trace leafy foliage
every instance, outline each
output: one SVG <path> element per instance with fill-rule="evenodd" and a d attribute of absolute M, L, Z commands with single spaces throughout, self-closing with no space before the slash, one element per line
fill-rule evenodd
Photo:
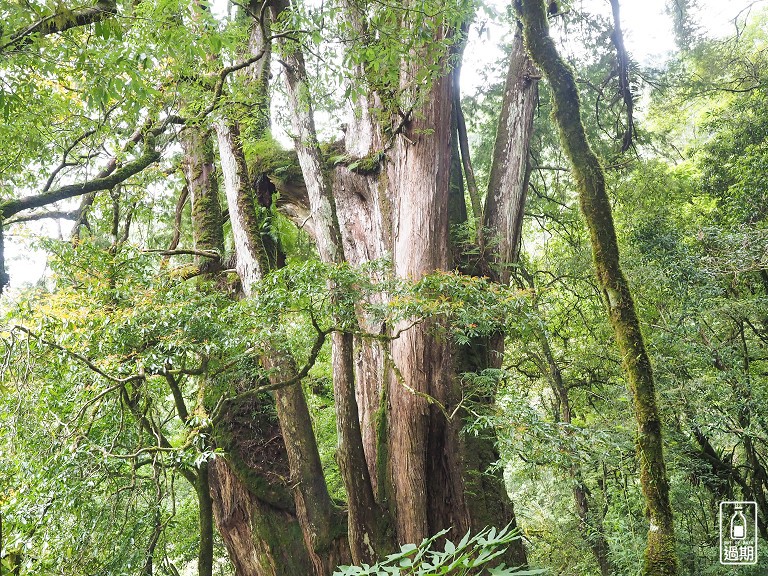
<path fill-rule="evenodd" d="M 466 576 L 485 574 L 496 576 L 532 576 L 546 573 L 546 570 L 529 570 L 518 568 L 511 568 L 501 565 L 494 568 L 489 566 L 498 556 L 502 554 L 511 541 L 520 537 L 517 531 L 508 526 L 498 531 L 494 528 L 487 528 L 472 536 L 468 531 L 457 544 L 443 538 L 449 530 L 444 530 L 433 536 L 422 541 L 419 545 L 411 544 L 402 546 L 400 552 L 388 556 L 380 562 L 372 566 L 342 566 L 334 574 L 338 576 Z M 434 548 L 443 540 L 442 551 Z"/>

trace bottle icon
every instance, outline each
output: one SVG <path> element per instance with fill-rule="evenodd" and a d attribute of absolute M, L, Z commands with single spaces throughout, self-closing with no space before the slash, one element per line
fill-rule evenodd
<path fill-rule="evenodd" d="M 742 540 L 746 538 L 746 519 L 742 511 L 742 505 L 736 505 L 735 510 L 730 521 L 730 535 L 732 540 Z"/>

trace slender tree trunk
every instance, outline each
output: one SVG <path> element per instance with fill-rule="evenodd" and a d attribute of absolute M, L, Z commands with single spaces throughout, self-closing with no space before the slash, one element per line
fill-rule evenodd
<path fill-rule="evenodd" d="M 224 247 L 222 223 L 222 214 L 218 196 L 218 188 L 212 143 L 208 133 L 197 126 L 184 129 L 181 140 L 184 155 L 182 166 L 192 205 L 193 245 L 196 250 L 211 250 L 222 254 Z"/>
<path fill-rule="evenodd" d="M 208 476 L 209 470 L 209 466 L 207 462 L 200 463 L 195 486 L 199 507 L 199 523 L 200 541 L 198 555 L 198 576 L 212 576 L 213 572 L 213 534 L 214 524 L 212 503 Z"/>
<path fill-rule="evenodd" d="M 279 422 L 289 470 L 294 504 L 293 511 L 302 530 L 304 548 L 312 563 L 312 573 L 322 576 L 331 574 L 338 564 L 349 559 L 345 531 L 343 527 L 344 517 L 332 502 L 326 486 L 309 412 L 301 384 L 275 390 L 274 394 Z M 236 253 L 236 264 L 246 296 L 250 295 L 254 283 L 263 277 L 268 261 L 261 233 L 261 222 L 247 170 L 236 124 L 231 125 L 221 120 L 216 128 Z M 269 379 L 274 383 L 289 379 L 296 371 L 295 363 L 288 353 L 275 348 L 262 351 L 260 360 L 265 367 L 273 369 Z M 282 574 L 284 569 L 278 564 L 276 574 Z M 264 202 L 271 204 L 271 197 Z"/>
<path fill-rule="evenodd" d="M 655 388 L 651 365 L 645 346 L 631 293 L 619 263 L 619 252 L 609 200 L 606 193 L 603 168 L 589 145 L 581 122 L 578 90 L 571 70 L 560 57 L 550 36 L 544 4 L 541 0 L 521 0 L 518 9 L 524 28 L 526 45 L 533 58 L 546 75 L 553 91 L 554 117 L 560 129 L 563 146 L 571 161 L 579 192 L 581 206 L 590 234 L 597 277 L 622 358 L 622 363 L 632 395 L 638 428 L 637 446 L 640 463 L 640 478 L 650 523 L 643 570 L 643 574 L 649 576 L 672 576 L 677 574 L 673 517 L 669 499 L 669 488 L 662 446 L 662 435 L 655 394 Z"/>
<path fill-rule="evenodd" d="M 337 458 L 347 493 L 349 544 L 354 562 L 373 562 L 390 547 L 386 534 L 387 524 L 385 515 L 375 499 L 364 450 L 354 380 L 353 340 L 351 334 L 337 331 L 332 335 L 332 358 L 338 441 Z M 345 260 L 334 198 L 329 181 L 324 171 L 314 124 L 312 104 L 306 80 L 306 72 L 303 56 L 296 47 L 287 47 L 285 58 L 285 82 L 291 114 L 295 146 L 307 190 L 314 226 L 316 243 L 321 260 L 328 263 L 342 264 Z"/>
<path fill-rule="evenodd" d="M 331 573 L 337 562 L 347 557 L 321 539 L 340 533 L 343 551 L 343 531 L 333 530 L 305 509 L 332 505 L 325 486 L 316 446 L 298 442 L 302 457 L 295 457 L 297 429 L 306 438 L 308 429 L 312 441 L 311 423 L 300 385 L 278 392 L 278 414 L 289 412 L 291 426 L 283 431 L 275 424 L 267 421 L 242 423 L 243 414 L 235 408 L 227 413 L 217 432 L 218 442 L 228 453 L 229 462 L 219 458 L 210 463 L 210 487 L 208 465 L 201 469 L 196 486 L 200 503 L 201 529 L 211 530 L 215 520 L 238 576 L 291 576 L 295 574 L 314 574 L 324 576 Z M 236 265 L 246 294 L 250 294 L 252 284 L 263 276 L 267 260 L 260 232 L 260 223 L 245 164 L 236 124 L 221 120 L 215 125 L 236 252 Z M 210 142 L 206 134 L 196 129 L 189 129 L 183 141 L 185 152 L 184 168 L 192 198 L 193 237 L 196 249 L 223 251 L 222 220 Z M 293 471 L 297 461 L 307 469 L 306 461 L 314 465 L 302 477 L 302 481 L 292 482 L 295 501 L 288 487 L 289 479 L 273 472 L 282 468 Z M 209 566 L 212 558 L 212 538 L 203 537 L 200 549 L 200 567 Z M 271 462 L 271 470 L 253 467 L 261 450 Z M 258 411 L 268 409 L 270 400 L 261 398 Z M 315 525 L 320 532 L 320 543 L 311 541 Z M 307 498 L 303 493 L 308 477 L 313 489 Z M 318 496 L 318 477 L 326 494 L 324 500 Z M 321 548 L 322 558 L 315 552 L 314 544 Z M 201 574 L 211 574 L 207 567 Z M 314 448 L 315 458 L 309 457 Z"/>

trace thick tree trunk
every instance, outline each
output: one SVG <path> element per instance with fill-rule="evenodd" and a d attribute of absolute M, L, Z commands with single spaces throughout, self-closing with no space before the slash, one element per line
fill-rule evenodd
<path fill-rule="evenodd" d="M 447 422 L 440 411 L 429 405 L 424 395 L 433 396 L 451 411 L 457 399 L 449 344 L 434 337 L 431 324 L 427 323 L 407 329 L 391 345 L 392 361 L 397 369 L 389 387 L 390 411 L 388 415 L 389 431 L 390 478 L 397 537 L 400 542 L 416 542 L 446 527 L 453 527 L 459 535 L 471 526 L 465 502 L 458 443 L 458 422 Z M 446 270 L 449 266 L 449 249 L 448 205 L 450 184 L 451 148 L 452 82 L 448 76 L 435 80 L 422 108 L 396 139 L 388 172 L 393 208 L 393 243 L 392 252 L 394 271 L 397 276 L 415 281 L 437 270 Z M 402 82 L 406 83 L 415 70 L 406 70 Z"/>
<path fill-rule="evenodd" d="M 390 547 L 386 532 L 387 526 L 386 517 L 375 499 L 364 450 L 354 380 L 353 340 L 351 334 L 337 331 L 332 335 L 332 358 L 338 441 L 337 458 L 347 493 L 349 544 L 354 562 L 373 562 Z M 315 130 L 312 104 L 306 80 L 306 72 L 303 56 L 295 47 L 288 47 L 285 57 L 285 82 L 291 115 L 295 146 L 307 190 L 314 226 L 316 243 L 321 260 L 328 263 L 341 264 L 345 259 L 333 192 L 324 170 Z"/>
<path fill-rule="evenodd" d="M 210 485 L 216 524 L 223 539 L 237 576 L 294 576 L 298 574 L 314 574 L 313 563 L 306 551 L 302 531 L 291 505 L 291 500 L 286 486 L 277 486 L 275 478 L 263 477 L 254 474 L 252 468 L 239 461 L 239 466 L 244 466 L 242 476 L 236 472 L 231 463 L 222 458 L 217 458 L 210 463 Z M 271 480 L 272 486 L 264 491 L 264 485 Z M 273 461 L 271 465 L 280 465 Z"/>
<path fill-rule="evenodd" d="M 612 216 L 611 206 L 605 190 L 604 172 L 597 157 L 589 146 L 581 120 L 578 90 L 571 70 L 560 57 L 550 36 L 544 4 L 541 0 L 523 0 L 517 5 L 523 23 L 527 48 L 548 79 L 553 91 L 554 115 L 560 129 L 563 146 L 571 161 L 579 192 L 581 206 L 590 234 L 597 276 L 622 358 L 622 364 L 632 394 L 638 429 L 638 450 L 641 484 L 649 518 L 649 528 L 643 574 L 649 576 L 672 576 L 677 574 L 677 565 L 672 512 L 669 500 L 669 488 L 662 446 L 662 435 L 656 400 L 652 370 L 629 287 L 620 267 L 618 246 Z"/>
<path fill-rule="evenodd" d="M 484 493 L 474 510 L 468 505 L 465 484 L 465 467 L 484 473 L 489 464 L 499 458 L 492 441 L 478 461 L 476 446 L 462 444 L 459 434 L 461 419 L 447 420 L 442 411 L 428 404 L 424 395 L 432 396 L 450 409 L 460 398 L 452 347 L 435 337 L 429 325 L 409 329 L 391 344 L 389 351 L 378 343 L 358 341 L 351 347 L 350 338 L 340 334 L 335 346 L 334 374 L 339 420 L 340 461 L 350 462 L 349 471 L 368 471 L 361 477 L 350 476 L 345 479 L 350 501 L 350 530 L 359 530 L 361 535 L 382 531 L 367 518 L 378 506 L 392 512 L 398 542 L 415 542 L 447 526 L 462 534 L 478 518 L 505 526 L 513 517 L 500 475 L 491 484 L 478 485 Z M 334 170 L 332 194 L 322 173 L 311 116 L 311 102 L 301 82 L 301 64 L 289 56 L 287 78 L 296 139 L 296 148 L 306 181 L 320 255 L 325 261 L 338 262 L 341 256 L 354 265 L 391 253 L 396 274 L 414 280 L 451 266 L 448 205 L 451 164 L 457 160 L 452 114 L 452 82 L 448 76 L 436 80 L 420 109 L 400 127 L 403 131 L 391 139 L 382 137 L 374 109 L 381 103 L 373 91 L 361 100 L 345 131 L 345 152 L 365 163 L 365 170 L 339 166 Z M 404 86 L 422 63 L 415 59 L 404 70 Z M 372 334 L 396 331 L 399 327 L 361 326 Z M 519 565 L 526 561 L 521 541 L 514 555 Z M 362 560 L 366 550 L 353 542 L 353 556 Z M 341 236 L 342 256 L 325 248 L 336 243 Z M 386 365 L 387 351 L 396 370 Z M 456 214 L 466 213 L 466 207 L 459 205 Z M 354 351 L 354 366 L 347 360 Z M 354 395 L 350 386 L 354 373 Z M 460 188 L 454 179 L 454 192 Z"/>

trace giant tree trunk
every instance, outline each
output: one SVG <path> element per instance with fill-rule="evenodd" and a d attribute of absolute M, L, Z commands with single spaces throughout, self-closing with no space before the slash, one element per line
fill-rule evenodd
<path fill-rule="evenodd" d="M 386 548 L 386 515 L 379 513 L 379 522 L 370 516 L 380 510 L 389 511 L 398 543 L 415 542 L 444 528 L 453 528 L 458 535 L 473 526 L 478 528 L 489 522 L 503 526 L 514 518 L 499 475 L 489 484 L 477 484 L 482 494 L 468 499 L 465 473 L 468 468 L 487 481 L 486 468 L 498 458 L 492 439 L 481 455 L 472 442 L 463 443 L 460 438 L 461 418 L 447 419 L 443 412 L 427 402 L 427 395 L 436 399 L 451 412 L 461 397 L 453 346 L 436 336 L 428 323 L 406 330 L 388 346 L 341 335 L 334 345 L 334 382 L 339 420 L 340 463 L 350 501 L 350 544 L 356 561 L 387 550 L 376 546 L 376 535 Z M 375 91 L 361 97 L 347 127 L 344 144 L 349 157 L 362 160 L 363 169 L 337 165 L 332 174 L 332 189 L 319 161 L 312 120 L 311 98 L 302 84 L 302 64 L 296 51 L 283 58 L 288 66 L 286 77 L 297 149 L 308 194 L 321 258 L 329 262 L 347 261 L 356 264 L 391 254 L 396 275 L 416 281 L 434 271 L 452 267 L 448 209 L 451 172 L 456 142 L 452 120 L 453 84 L 448 75 L 435 80 L 412 117 L 404 121 L 395 135 L 383 136 L 385 128 L 376 121 L 380 97 Z M 525 166 L 530 125 L 519 121 L 519 130 L 508 130 L 509 138 L 521 137 L 519 165 Z M 532 119 L 531 84 L 516 67 L 517 88 L 527 89 L 522 117 Z M 425 63 L 410 57 L 402 66 L 402 86 L 407 86 Z M 497 194 L 522 210 L 521 180 L 510 179 L 518 188 Z M 377 334 L 398 331 L 401 327 L 361 326 L 362 330 Z M 359 12 L 349 2 L 348 13 L 351 23 L 364 29 Z M 516 542 L 513 557 L 518 565 L 526 562 L 522 542 Z M 360 546 L 360 536 L 372 543 L 372 551 Z M 336 251 L 340 235 L 343 255 Z M 505 193 L 518 200 L 508 201 Z M 354 394 L 349 387 L 354 378 Z M 513 97 L 513 106 L 521 102 Z"/>
<path fill-rule="evenodd" d="M 673 519 L 669 498 L 669 487 L 662 446 L 662 432 L 656 403 L 654 378 L 629 287 L 620 267 L 618 247 L 610 203 L 606 193 L 603 168 L 589 145 L 581 122 L 578 90 L 571 70 L 559 55 L 550 36 L 544 3 L 540 0 L 522 0 L 517 6 L 523 23 L 527 48 L 548 79 L 553 91 L 554 116 L 560 129 L 562 144 L 571 161 L 579 192 L 581 208 L 589 229 L 597 277 L 622 358 L 622 365 L 632 394 L 638 429 L 637 441 L 641 484 L 649 518 L 649 528 L 643 572 L 647 576 L 674 576 L 677 572 Z"/>

